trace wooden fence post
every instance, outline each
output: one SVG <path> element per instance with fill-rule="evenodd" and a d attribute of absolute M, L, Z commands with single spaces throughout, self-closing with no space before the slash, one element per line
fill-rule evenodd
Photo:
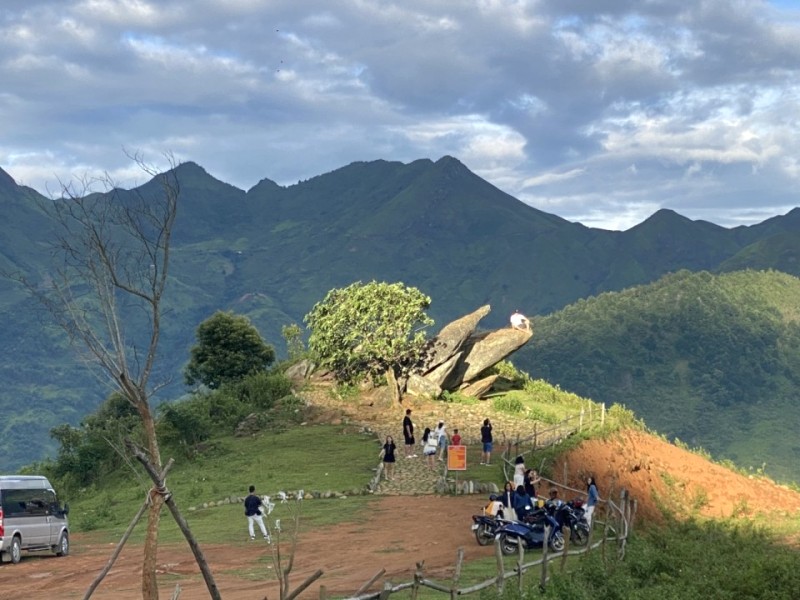
<path fill-rule="evenodd" d="M 423 572 L 424 560 L 416 563 L 416 567 L 414 575 L 411 596 L 411 600 L 416 600 L 418 596 L 420 586 L 424 576 Z"/>
<path fill-rule="evenodd" d="M 561 531 L 564 538 L 564 547 L 562 551 L 562 557 L 560 565 L 560 571 L 563 573 L 566 567 L 567 557 L 569 549 L 571 529 L 570 527 L 562 527 Z M 565 534 L 564 532 L 568 532 Z"/>
<path fill-rule="evenodd" d="M 386 581 L 380 594 L 379 600 L 388 600 L 392 590 L 392 584 L 390 581 Z"/>
<path fill-rule="evenodd" d="M 582 407 L 580 412 L 579 423 L 579 433 L 582 433 L 583 429 L 584 413 L 584 408 Z"/>
<path fill-rule="evenodd" d="M 542 592 L 545 588 L 548 577 L 547 575 L 548 563 L 549 540 L 551 527 L 549 525 L 545 525 L 544 530 L 544 539 L 542 551 L 542 561 L 540 583 L 539 587 Z"/>
<path fill-rule="evenodd" d="M 327 589 L 325 585 L 320 585 L 319 592 L 319 600 L 328 600 L 328 596 Z"/>
<path fill-rule="evenodd" d="M 495 551 L 497 566 L 497 575 L 496 586 L 498 594 L 502 594 L 504 587 L 505 577 L 503 555 L 500 546 L 499 539 L 495 538 Z"/>
<path fill-rule="evenodd" d="M 605 419 L 606 409 L 605 403 L 601 403 L 601 425 L 602 427 L 605 423 Z"/>
<path fill-rule="evenodd" d="M 454 574 L 451 585 L 450 592 L 450 596 L 451 600 L 455 600 L 458 595 L 458 585 L 460 578 L 462 565 L 464 557 L 464 551 L 463 547 L 459 547 L 457 551 L 457 561 Z"/>

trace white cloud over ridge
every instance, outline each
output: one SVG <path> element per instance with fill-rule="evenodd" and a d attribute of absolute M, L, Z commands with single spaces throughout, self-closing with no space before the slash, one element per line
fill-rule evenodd
<path fill-rule="evenodd" d="M 800 142 L 800 13 L 791 3 L 756 0 L 728 0 L 636 2 L 632 0 L 480 0 L 458 3 L 433 0 L 323 2 L 316 0 L 4 0 L 0 38 L 0 166 L 21 183 L 43 191 L 84 172 L 108 172 L 133 185 L 125 149 L 141 152 L 156 162 L 164 151 L 201 164 L 216 177 L 246 190 L 265 176 L 286 185 L 361 160 L 411 160 L 452 155 L 501 189 L 538 208 L 590 226 L 625 230 L 663 207 L 728 226 L 757 222 L 798 205 Z"/>

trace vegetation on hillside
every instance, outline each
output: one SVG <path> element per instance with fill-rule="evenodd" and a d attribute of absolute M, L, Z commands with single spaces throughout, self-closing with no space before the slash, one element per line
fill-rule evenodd
<path fill-rule="evenodd" d="M 799 480 L 795 424 L 800 420 L 800 405 L 795 401 L 800 384 L 800 279 L 780 272 L 743 271 L 720 275 L 684 271 L 667 276 L 655 283 L 580 301 L 554 314 L 535 320 L 536 336 L 520 353 L 519 365 L 531 364 L 530 373 L 594 400 L 627 405 L 653 429 L 694 447 L 703 446 L 718 459 L 728 459 L 742 466 L 759 468 L 776 478 Z"/>
<path fill-rule="evenodd" d="M 275 349 L 264 341 L 256 328 L 252 325 L 247 317 L 229 312 L 218 311 L 199 325 L 196 332 L 197 342 L 190 350 L 190 360 L 185 370 L 186 385 L 202 384 L 211 389 L 216 389 L 227 382 L 234 382 L 248 375 L 263 372 L 275 361 Z"/>
<path fill-rule="evenodd" d="M 360 162 L 285 188 L 265 180 L 246 192 L 217 180 L 195 163 L 182 164 L 173 170 L 184 200 L 177 216 L 158 368 L 153 380 L 173 382 L 159 390 L 159 401 L 181 395 L 182 374 L 196 325 L 220 309 L 247 316 L 268 340 L 276 341 L 277 356 L 285 356 L 280 327 L 300 320 L 327 291 L 360 280 L 404 281 L 436 299 L 428 314 L 438 322 L 447 322 L 488 302 L 494 310 L 485 320 L 488 327 L 504 326 L 509 313 L 518 307 L 530 315 L 549 313 L 581 298 L 650 281 L 677 269 L 779 268 L 797 274 L 796 254 L 799 210 L 751 227 L 727 229 L 662 211 L 628 232 L 593 230 L 532 208 L 484 182 L 451 156 L 437 161 L 421 160 L 406 164 L 384 161 Z M 0 371 L 4 384 L 0 392 L 0 470 L 9 470 L 53 451 L 46 431 L 65 421 L 75 426 L 109 395 L 71 354 L 65 339 L 42 325 L 42 320 L 21 291 L 0 278 L 0 303 L 10 318 L 0 333 Z M 51 274 L 46 246 L 52 227 L 36 207 L 37 192 L 9 181 L 0 190 L 0 198 L 9 224 L 0 240 L 0 271 L 25 273 L 45 288 Z M 536 364 L 534 357 L 519 364 L 529 370 Z M 152 181 L 138 189 L 150 194 Z"/>
<path fill-rule="evenodd" d="M 352 382 L 362 377 L 379 375 L 390 369 L 399 369 L 416 361 L 426 340 L 423 328 L 434 323 L 425 313 L 432 300 L 417 289 L 403 284 L 372 281 L 366 284 L 356 282 L 344 288 L 331 290 L 304 318 L 310 332 L 308 347 L 313 358 L 322 366 L 331 370 L 341 382 Z"/>

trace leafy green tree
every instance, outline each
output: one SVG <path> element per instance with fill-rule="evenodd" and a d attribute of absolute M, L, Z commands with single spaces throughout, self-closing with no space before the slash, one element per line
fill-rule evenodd
<path fill-rule="evenodd" d="M 200 383 L 212 389 L 216 389 L 226 382 L 237 381 L 248 375 L 266 370 L 275 360 L 275 349 L 263 340 L 258 331 L 245 316 L 219 311 L 199 325 L 196 333 L 197 343 L 192 347 L 190 361 L 185 370 L 185 378 L 188 385 Z"/>
<path fill-rule="evenodd" d="M 320 365 L 330 369 L 340 381 L 353 381 L 363 374 L 377 375 L 391 368 L 402 367 L 416 361 L 425 342 L 424 328 L 434 323 L 424 312 L 430 305 L 431 299 L 416 288 L 406 286 L 402 283 L 371 282 L 366 284 L 357 281 L 345 288 L 334 289 L 305 316 L 304 321 L 310 330 L 309 349 Z"/>
<path fill-rule="evenodd" d="M 297 360 L 304 354 L 305 348 L 302 337 L 303 333 L 302 329 L 297 323 L 291 323 L 293 324 L 283 326 L 281 330 L 282 336 L 286 343 L 289 360 Z"/>

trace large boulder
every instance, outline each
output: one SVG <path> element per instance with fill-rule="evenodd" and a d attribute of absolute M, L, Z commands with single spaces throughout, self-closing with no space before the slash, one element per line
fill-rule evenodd
<path fill-rule="evenodd" d="M 484 305 L 475 311 L 448 324 L 432 339 L 424 360 L 424 364 L 421 370 L 422 374 L 426 374 L 448 360 L 455 354 L 474 331 L 479 321 L 491 311 L 490 305 Z"/>
<path fill-rule="evenodd" d="M 469 382 L 485 370 L 504 359 L 521 347 L 532 337 L 532 331 L 509 328 L 504 328 L 469 336 L 462 348 L 463 355 L 449 375 L 441 387 L 447 390 L 456 390 L 463 382 Z"/>
<path fill-rule="evenodd" d="M 466 384 L 460 389 L 460 393 L 465 396 L 480 398 L 489 392 L 497 379 L 500 376 L 496 374 L 488 376 L 476 381 Z"/>
<path fill-rule="evenodd" d="M 452 356 L 435 368 L 425 373 L 424 378 L 440 388 L 457 364 L 463 353 L 459 352 Z"/>
<path fill-rule="evenodd" d="M 441 395 L 442 389 L 434 383 L 431 382 L 424 377 L 415 373 L 411 373 L 408 378 L 406 385 L 406 392 L 411 395 L 435 399 Z"/>

